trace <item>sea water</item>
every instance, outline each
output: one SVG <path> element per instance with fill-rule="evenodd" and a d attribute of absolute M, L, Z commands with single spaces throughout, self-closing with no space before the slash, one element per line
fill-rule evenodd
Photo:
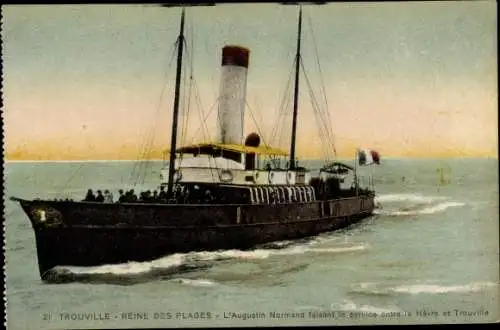
<path fill-rule="evenodd" d="M 44 283 L 39 279 L 33 231 L 26 216 L 17 203 L 5 200 L 7 328 L 12 329 L 202 326 L 222 326 L 344 324 L 362 324 L 486 322 L 499 319 L 499 240 L 498 159 L 386 159 L 380 166 L 360 169 L 360 174 L 373 176 L 379 207 L 373 216 L 345 230 L 320 235 L 307 240 L 279 242 L 249 251 L 234 250 L 167 255 L 157 260 L 91 267 L 62 266 L 54 270 L 51 283 Z M 5 167 L 5 196 L 83 199 L 88 188 L 112 191 L 116 198 L 119 189 L 156 189 L 162 162 L 6 162 Z M 311 167 L 319 166 L 319 162 L 309 162 Z"/>

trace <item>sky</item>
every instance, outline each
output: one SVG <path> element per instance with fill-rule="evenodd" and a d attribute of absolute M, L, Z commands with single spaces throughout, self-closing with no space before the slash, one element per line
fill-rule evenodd
<path fill-rule="evenodd" d="M 352 157 L 357 147 L 376 149 L 384 157 L 497 157 L 498 136 L 497 35 L 496 1 L 449 2 L 414 2 L 332 3 L 320 6 L 304 5 L 302 60 L 317 99 L 329 113 L 333 136 L 338 157 Z M 174 44 L 178 34 L 181 9 L 144 5 L 35 5 L 29 6 L 2 6 L 3 78 L 5 158 L 9 160 L 52 160 L 161 158 L 162 150 L 169 149 L 175 72 Z M 230 43 L 250 48 L 245 123 L 245 133 L 259 131 L 266 143 L 288 150 L 291 121 L 291 107 L 284 109 L 286 117 L 279 117 L 281 100 L 291 100 L 292 90 L 286 88 L 295 55 L 298 7 L 248 3 L 186 8 L 186 54 L 184 78 L 183 95 L 192 95 L 182 101 L 182 122 L 187 122 L 179 139 L 180 144 L 215 139 L 217 100 L 220 83 L 220 60 L 222 47 Z M 324 155 L 305 76 L 302 71 L 297 136 L 297 156 L 301 159 L 318 159 Z M 283 140 L 272 140 L 270 136 L 279 131 L 285 132 Z M 326 103 L 320 90 L 325 87 Z M 277 118 L 281 129 L 274 126 Z"/>

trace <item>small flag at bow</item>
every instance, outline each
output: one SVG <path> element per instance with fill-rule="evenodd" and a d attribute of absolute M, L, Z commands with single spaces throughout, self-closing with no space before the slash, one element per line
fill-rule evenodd
<path fill-rule="evenodd" d="M 358 151 L 358 161 L 359 165 L 363 165 L 380 164 L 380 156 L 378 152 L 373 150 L 363 149 L 359 150 Z"/>

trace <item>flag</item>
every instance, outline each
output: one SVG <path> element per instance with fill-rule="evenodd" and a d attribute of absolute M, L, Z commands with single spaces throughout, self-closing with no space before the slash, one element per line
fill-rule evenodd
<path fill-rule="evenodd" d="M 358 152 L 357 157 L 358 155 L 358 161 L 359 165 L 363 165 L 380 164 L 380 156 L 378 152 L 373 150 L 365 149 L 359 149 Z"/>

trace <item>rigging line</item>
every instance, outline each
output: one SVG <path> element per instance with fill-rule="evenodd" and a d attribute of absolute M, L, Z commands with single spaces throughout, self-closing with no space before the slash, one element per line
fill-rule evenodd
<path fill-rule="evenodd" d="M 287 117 L 289 120 L 289 115 L 291 107 L 291 98 L 289 97 L 284 99 L 279 109 L 278 114 L 275 120 L 275 124 L 273 125 L 273 129 L 270 141 L 270 143 L 274 143 L 279 144 L 282 137 L 283 131 L 285 128 L 287 121 Z M 288 93 L 290 90 L 291 84 L 288 84 L 289 88 L 287 89 Z"/>
<path fill-rule="evenodd" d="M 292 85 L 293 71 L 293 67 L 290 71 L 289 78 L 285 86 L 285 89 L 282 96 L 281 103 L 279 108 L 278 115 L 276 118 L 275 123 L 273 127 L 273 132 L 272 139 L 273 141 L 277 136 L 279 142 L 281 135 L 284 128 L 284 122 L 287 117 L 290 113 L 290 111 L 288 111 L 292 101 L 290 95 Z"/>
<path fill-rule="evenodd" d="M 284 135 L 289 135 L 290 133 L 291 128 L 288 126 L 291 126 L 291 118 L 290 113 L 289 114 L 285 114 L 281 117 L 283 117 L 282 121 L 280 121 L 281 125 L 278 129 L 277 132 L 279 134 L 277 138 L 279 146 L 283 146 L 289 144 L 289 139 L 288 141 L 289 136 L 287 137 Z M 290 100 L 287 104 L 286 110 L 290 111 L 291 113 L 292 107 L 292 103 Z"/>
<path fill-rule="evenodd" d="M 209 140 L 209 132 L 208 128 L 207 123 L 208 116 L 211 112 L 213 108 L 212 108 L 207 116 L 207 117 L 203 117 L 203 108 L 200 95 L 197 81 L 194 78 L 194 88 L 195 90 L 196 100 L 198 108 L 198 113 L 200 118 L 201 124 L 202 133 L 204 137 L 208 140 Z M 218 103 L 219 99 L 217 96 L 215 103 L 211 106 L 214 107 L 214 105 Z"/>
<path fill-rule="evenodd" d="M 201 99 L 198 86 L 196 79 L 194 75 L 194 29 L 193 24 L 191 19 L 191 27 L 190 31 L 192 43 L 191 44 L 191 51 L 190 53 L 186 43 L 186 57 L 189 57 L 191 61 L 190 83 L 189 90 L 189 110 L 190 108 L 191 101 L 192 95 L 192 90 L 193 90 L 195 101 L 195 103 L 198 107 L 198 113 L 200 117 L 201 122 L 204 123 L 202 110 Z M 185 127 L 186 141 L 187 139 L 187 121 Z M 202 127 L 206 129 L 208 133 L 208 128 L 204 127 Z"/>
<path fill-rule="evenodd" d="M 264 117 L 262 115 L 262 106 L 259 105 L 261 105 L 260 102 L 256 102 L 258 107 L 260 111 L 255 111 L 256 115 L 256 118 L 258 115 L 258 118 L 257 118 L 263 125 L 262 133 L 258 133 L 262 136 L 264 136 L 266 132 L 266 128 L 268 128 L 269 127 L 264 125 L 265 123 Z M 245 101 L 246 102 L 247 102 L 246 98 Z"/>
<path fill-rule="evenodd" d="M 324 142 L 326 138 L 325 135 L 324 130 L 321 124 L 321 119 L 319 115 L 318 110 L 314 103 L 315 102 L 311 100 L 315 97 L 314 96 L 313 92 L 309 83 L 306 78 L 306 81 L 309 88 L 309 94 L 311 101 L 314 115 L 318 129 L 318 134 L 322 143 L 321 142 L 323 156 L 325 160 L 329 160 L 326 144 Z"/>
<path fill-rule="evenodd" d="M 134 181 L 133 178 L 136 177 L 134 186 L 136 185 L 139 175 L 140 177 L 141 169 L 143 166 L 141 159 L 144 159 L 146 149 L 149 141 L 151 132 L 149 130 L 148 135 L 145 136 L 143 141 L 139 150 L 140 152 L 136 162 L 134 162 L 134 167 L 131 174 L 130 181 Z M 164 78 L 165 82 L 175 57 L 175 51 L 177 42 L 171 44 L 171 54 L 169 63 L 165 69 L 164 74 Z M 166 82 L 160 92 L 160 97 L 157 110 L 156 117 L 158 116 L 159 108 L 161 107 L 161 103 L 163 98 L 163 94 L 166 87 Z"/>
<path fill-rule="evenodd" d="M 257 129 L 258 133 L 261 137 L 263 143 L 264 143 L 265 146 L 266 144 L 264 137 L 261 130 L 260 129 L 257 121 L 256 120 L 252 110 L 249 105 L 247 101 L 245 100 L 246 105 L 250 112 L 250 114 L 254 122 Z"/>
<path fill-rule="evenodd" d="M 132 175 L 134 178 L 134 174 L 142 165 L 140 160 L 144 157 L 148 142 L 149 138 L 150 139 L 149 135 L 147 135 L 144 139 L 139 150 L 140 152 L 138 158 L 137 157 L 138 162 L 135 163 L 134 169 Z M 176 43 L 172 43 L 171 47 L 171 51 L 170 62 L 166 68 L 165 67 L 164 76 L 164 80 L 166 81 L 167 76 L 170 69 L 172 65 L 175 53 L 174 54 L 176 47 Z M 161 105 L 161 103 L 163 96 L 164 91 L 166 87 L 165 83 L 161 91 L 160 100 L 158 106 L 159 108 Z M 148 134 L 151 134 L 150 130 L 149 132 L 148 130 Z M 138 175 L 140 174 L 140 170 L 137 174 Z"/>
<path fill-rule="evenodd" d="M 286 93 L 284 95 L 284 99 L 283 106 L 281 110 L 281 115 L 278 119 L 278 124 L 282 124 L 276 131 L 278 135 L 278 145 L 282 146 L 290 143 L 285 136 L 286 133 L 289 133 L 288 129 L 292 130 L 291 129 L 291 123 L 289 122 L 292 118 L 291 119 L 292 110 L 291 112 L 292 106 L 293 98 L 291 97 L 292 81 L 293 74 L 296 61 L 295 57 L 291 71 L 289 83 L 287 87 Z"/>
<path fill-rule="evenodd" d="M 137 176 L 133 186 L 135 187 L 139 181 L 141 176 L 141 173 L 147 169 L 143 160 L 145 157 L 149 157 L 157 126 L 158 126 L 158 120 L 154 120 L 152 125 L 152 129 L 149 133 L 142 151 L 140 157 L 137 172 L 136 174 Z M 158 118 L 166 87 L 166 82 L 161 90 L 161 91 L 159 100 L 155 114 L 154 118 Z M 177 49 L 178 39 L 174 44 L 170 61 L 168 66 L 164 73 L 164 78 L 165 80 L 172 65 L 175 53 L 176 47 Z M 143 181 L 144 183 L 145 175 L 144 173 Z"/>
<path fill-rule="evenodd" d="M 322 119 L 322 124 L 325 131 L 325 135 L 328 139 L 328 145 L 333 153 L 333 155 L 336 155 L 335 145 L 334 140 L 332 136 L 331 125 L 329 125 L 330 121 L 329 119 L 330 117 L 326 114 L 329 112 L 325 112 L 320 106 L 316 98 L 313 100 L 316 102 L 317 110 Z"/>
<path fill-rule="evenodd" d="M 79 171 L 84 167 L 86 162 L 82 162 L 77 168 L 72 175 L 68 180 L 65 185 L 63 189 L 64 190 L 66 190 L 71 182 L 76 176 Z M 58 189 L 58 194 L 57 192 L 56 196 L 61 197 L 63 197 L 63 195 L 61 195 L 61 193 Z M 65 198 L 67 196 L 65 195 L 64 195 Z"/>
<path fill-rule="evenodd" d="M 153 120 L 151 127 L 153 128 L 149 132 L 148 137 L 142 149 L 142 154 L 143 158 L 148 152 L 153 139 L 154 139 L 154 135 L 158 122 L 157 120 Z M 167 81 L 167 76 L 171 68 L 173 61 L 175 57 L 175 52 L 178 42 L 175 42 L 171 51 L 172 52 L 169 64 L 164 73 L 164 80 Z M 155 114 L 155 117 L 152 119 L 158 118 L 159 113 L 164 96 L 166 87 L 166 82 L 160 92 L 160 95 Z"/>
<path fill-rule="evenodd" d="M 326 129 L 323 122 L 321 117 L 322 113 L 319 110 L 319 106 L 316 99 L 314 95 L 314 90 L 313 92 L 312 86 L 302 61 L 302 65 L 304 74 L 309 91 L 311 101 L 315 115 L 316 120 L 320 137 L 323 142 L 322 144 L 324 156 L 326 160 L 330 160 L 328 149 L 329 142 L 328 140 L 328 136 L 325 131 Z"/>
<path fill-rule="evenodd" d="M 326 129 L 322 123 L 321 113 L 320 113 L 318 108 L 317 105 L 314 105 L 313 108 L 315 112 L 315 117 L 318 128 L 318 131 L 320 135 L 320 138 L 322 142 L 322 148 L 324 155 L 324 159 L 328 161 L 332 160 L 331 159 L 331 156 L 329 146 L 329 142 Z M 311 91 L 310 97 L 312 98 L 314 97 Z"/>
<path fill-rule="evenodd" d="M 218 102 L 218 98 L 212 105 L 209 109 L 208 113 L 207 114 L 204 118 L 201 118 L 201 122 L 202 122 L 196 131 L 193 136 L 193 139 L 191 143 L 192 144 L 194 143 L 197 135 L 200 130 L 203 126 L 203 124 L 211 113 L 215 107 L 215 106 Z M 202 114 L 200 110 L 200 115 Z"/>
<path fill-rule="evenodd" d="M 319 128 L 325 131 L 322 132 L 325 136 L 327 143 L 325 144 L 329 145 L 330 142 L 329 137 L 327 123 L 324 112 L 322 112 L 318 102 L 314 94 L 314 93 L 311 82 L 307 73 L 304 66 L 303 62 L 301 62 L 307 82 L 310 89 L 310 93 L 311 101 L 313 104 L 314 110 L 317 111 L 318 116 L 321 120 L 318 124 Z"/>
<path fill-rule="evenodd" d="M 182 110 L 183 122 L 181 128 L 180 140 L 182 145 L 184 143 L 187 133 L 187 128 L 189 119 L 190 105 L 191 98 L 192 76 L 193 72 L 192 71 L 192 61 L 190 62 L 191 66 L 188 72 L 189 74 L 189 79 L 187 74 L 183 74 L 184 84 L 184 91 L 188 90 L 183 96 L 182 106 Z M 191 59 L 190 55 L 187 49 L 187 43 L 186 46 L 186 54 L 185 61 L 188 61 L 188 56 L 190 60 Z M 188 83 L 189 80 L 189 84 Z"/>
<path fill-rule="evenodd" d="M 66 190 L 71 182 L 76 176 L 77 173 L 83 168 L 86 163 L 87 162 L 82 162 L 73 173 L 69 178 L 64 186 L 64 188 L 62 190 Z M 58 194 L 55 196 L 62 197 L 59 192 L 60 190 L 58 190 Z"/>
<path fill-rule="evenodd" d="M 316 62 L 319 73 L 321 91 L 323 92 L 323 95 L 326 108 L 328 109 L 328 102 L 325 84 L 324 81 L 324 77 L 320 61 L 319 60 L 319 53 L 316 40 L 312 22 L 310 15 L 308 14 L 307 16 L 311 31 L 315 53 Z M 326 113 L 329 115 L 329 112 Z"/>
<path fill-rule="evenodd" d="M 281 145 L 288 144 L 288 142 L 286 139 L 285 134 L 288 133 L 289 126 L 291 118 L 290 117 L 290 113 L 287 113 L 284 111 L 282 115 L 282 120 L 280 121 L 281 125 L 278 129 L 277 131 L 278 137 L 278 145 L 283 146 Z M 292 107 L 292 103 L 291 98 L 287 98 L 288 102 L 286 104 L 285 110 L 288 110 L 291 112 Z"/>
<path fill-rule="evenodd" d="M 272 134 L 270 139 L 270 143 L 274 143 L 273 142 L 276 137 L 280 127 L 281 119 L 287 112 L 283 109 L 285 104 L 285 102 L 291 103 L 289 96 L 289 91 L 291 87 L 291 83 L 293 75 L 293 70 L 294 66 L 293 64 L 291 70 L 290 68 L 289 76 L 285 85 L 285 89 L 282 96 L 278 101 L 278 115 L 275 119 L 275 121 L 272 127 Z M 295 59 L 293 63 L 294 65 L 295 63 Z"/>
<path fill-rule="evenodd" d="M 66 190 L 70 184 L 76 176 L 76 174 L 88 163 L 84 161 L 77 167 L 77 168 L 74 172 L 69 178 L 64 185 L 63 189 L 61 190 Z M 95 151 L 94 145 L 91 143 L 88 135 L 86 130 L 86 126 L 83 127 L 83 133 L 85 137 L 85 139 L 91 151 Z"/>
<path fill-rule="evenodd" d="M 154 146 L 154 141 L 156 136 L 158 120 L 155 120 L 152 131 L 150 137 L 149 143 L 147 147 L 143 169 L 143 173 L 141 181 L 143 185 L 148 175 L 152 176 L 153 170 L 152 168 L 153 162 L 151 158 L 151 154 Z M 183 99 L 182 104 L 183 114 L 185 111 L 187 94 L 184 95 L 184 101 Z M 184 90 L 186 90 L 187 80 L 187 75 L 184 75 Z M 189 106 L 188 104 L 187 117 L 185 118 L 186 123 L 189 116 Z M 183 136 L 184 132 L 183 133 L 181 129 L 181 141 L 183 140 Z M 157 111 L 156 119 L 159 115 L 159 111 Z M 187 59 L 184 60 L 187 61 Z"/>
<path fill-rule="evenodd" d="M 319 60 L 319 53 L 316 40 L 314 31 L 312 21 L 310 14 L 307 14 L 309 26 L 310 26 L 314 47 L 316 59 L 317 64 L 320 78 L 321 87 L 323 94 L 326 110 L 325 109 L 327 120 L 328 126 L 328 130 L 329 136 L 332 140 L 334 154 L 336 159 L 336 151 L 334 139 L 333 128 L 331 124 L 331 113 L 330 115 L 328 100 L 324 81 L 324 77 L 320 61 Z"/>
<path fill-rule="evenodd" d="M 311 83 L 304 66 L 303 62 L 302 61 L 302 65 L 306 79 L 311 90 L 312 94 L 311 102 L 312 102 L 316 105 L 318 113 L 322 118 L 321 122 L 322 126 L 325 131 L 327 137 L 329 138 L 327 122 L 328 122 L 326 118 L 325 113 L 321 111 L 321 108 L 318 103 L 313 91 Z"/>
<path fill-rule="evenodd" d="M 320 134 L 320 138 L 322 142 L 323 149 L 325 153 L 325 159 L 330 160 L 330 153 L 329 155 L 330 149 L 329 151 L 330 142 L 328 138 L 327 130 L 324 124 L 323 118 L 319 108 L 317 102 L 314 98 L 314 93 L 311 88 L 310 92 L 310 96 L 317 124 L 318 130 Z"/>

